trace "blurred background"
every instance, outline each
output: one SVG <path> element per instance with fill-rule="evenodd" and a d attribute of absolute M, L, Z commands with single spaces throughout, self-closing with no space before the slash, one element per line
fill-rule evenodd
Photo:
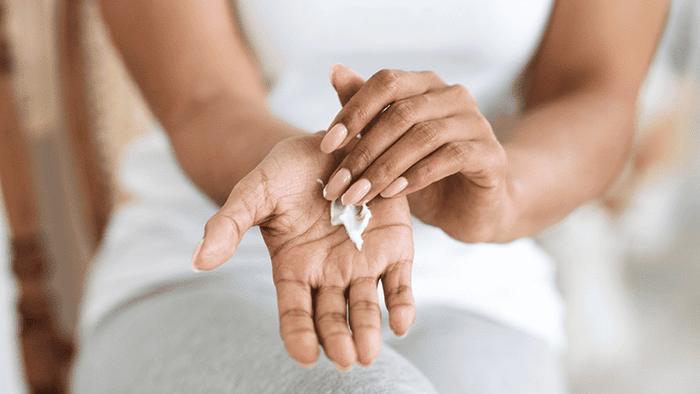
<path fill-rule="evenodd" d="M 560 289 L 567 303 L 566 329 L 569 341 L 565 362 L 572 393 L 696 393 L 700 391 L 700 5 L 696 0 L 674 0 L 665 31 L 640 98 L 637 135 L 629 165 L 605 197 L 580 208 L 559 224 L 537 237 L 557 262 Z M 129 200 L 110 174 L 115 173 L 120 150 L 142 131 L 149 115 L 140 112 L 141 98 L 128 77 L 111 45 L 92 1 L 0 0 L 2 28 L 12 59 L 11 73 L 0 76 L 10 86 L 12 96 L 0 95 L 0 145 L 9 145 L 8 132 L 18 129 L 26 145 L 27 181 L 22 187 L 35 193 L 20 202 L 35 203 L 34 219 L 48 270 L 44 278 L 58 335 L 67 338 L 74 335 L 83 280 L 110 207 Z M 28 392 L 22 360 L 16 301 L 19 288 L 11 273 L 10 223 L 7 210 L 0 217 L 0 392 L 12 394 Z M 76 75 L 84 75 L 76 86 Z"/>

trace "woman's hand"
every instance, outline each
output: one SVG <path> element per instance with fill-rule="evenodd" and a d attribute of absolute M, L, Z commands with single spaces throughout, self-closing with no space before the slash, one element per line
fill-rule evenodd
<path fill-rule="evenodd" d="M 396 70 L 382 70 L 366 81 L 347 67 L 336 65 L 331 72 L 331 81 L 341 97 L 345 96 L 344 87 L 353 85 L 346 82 L 351 79 L 363 85 L 349 100 L 336 117 L 320 145 L 322 152 L 330 153 L 344 147 L 361 134 L 361 138 L 338 166 L 328 183 L 326 199 L 331 200 L 342 196 L 343 204 L 355 205 L 372 200 L 378 195 L 387 198 L 409 196 L 412 213 L 424 222 L 438 226 L 455 238 L 467 242 L 493 241 L 503 225 L 504 214 L 507 207 L 506 156 L 489 123 L 480 113 L 474 99 L 465 88 L 459 85 L 447 85 L 433 72 L 408 72 Z"/>
<path fill-rule="evenodd" d="M 309 366 L 317 360 L 321 343 L 327 356 L 341 369 L 348 369 L 356 362 L 367 367 L 378 356 L 381 343 L 381 319 L 377 291 L 378 280 L 382 280 L 386 305 L 389 312 L 390 326 L 396 335 L 404 335 L 415 320 L 415 309 L 410 285 L 413 245 L 408 204 L 405 198 L 378 199 L 369 205 L 373 215 L 363 235 L 364 243 L 360 252 L 349 238 L 344 227 L 330 225 L 330 204 L 322 197 L 322 187 L 316 180 L 326 179 L 342 158 L 340 154 L 326 155 L 319 150 L 321 134 L 282 140 L 253 171 L 236 185 L 222 209 L 208 221 L 202 243 L 193 256 L 193 268 L 207 270 L 217 268 L 232 256 L 245 232 L 254 225 L 259 225 L 271 256 L 274 282 L 276 286 L 280 321 L 280 333 L 289 354 L 303 366 Z"/>

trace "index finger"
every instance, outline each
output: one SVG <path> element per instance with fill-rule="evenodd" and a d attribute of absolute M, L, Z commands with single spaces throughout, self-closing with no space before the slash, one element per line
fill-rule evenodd
<path fill-rule="evenodd" d="M 422 94 L 445 85 L 444 81 L 432 71 L 411 72 L 383 69 L 372 76 L 350 99 L 339 112 L 329 127 L 329 131 L 338 125 L 347 131 L 347 135 L 338 148 L 344 147 L 351 139 L 355 137 L 380 113 L 390 104 L 400 99 Z"/>

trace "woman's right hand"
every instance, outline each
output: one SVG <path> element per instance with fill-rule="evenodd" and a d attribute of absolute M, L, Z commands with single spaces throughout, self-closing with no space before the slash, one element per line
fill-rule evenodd
<path fill-rule="evenodd" d="M 204 238 L 193 256 L 193 268 L 209 271 L 226 262 L 234 253 L 245 232 L 254 225 L 259 225 L 270 253 L 277 292 L 281 336 L 290 355 L 303 366 L 310 366 L 318 359 L 320 343 L 329 358 L 342 370 L 349 369 L 356 361 L 363 366 L 370 365 L 378 356 L 381 344 L 381 318 L 377 292 L 378 280 L 382 280 L 386 305 L 389 312 L 390 326 L 396 336 L 405 335 L 415 319 L 414 302 L 410 285 L 413 245 L 409 208 L 406 198 L 376 199 L 369 204 L 373 216 L 363 234 L 364 244 L 360 252 L 349 238 L 344 227 L 330 225 L 330 203 L 324 199 L 318 179 L 326 180 L 342 159 L 342 154 L 324 154 L 319 149 L 322 134 L 284 139 L 253 171 L 236 185 L 225 204 L 207 223 Z"/>

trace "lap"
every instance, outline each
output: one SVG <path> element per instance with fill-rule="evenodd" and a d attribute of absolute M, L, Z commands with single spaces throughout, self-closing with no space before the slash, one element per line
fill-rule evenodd
<path fill-rule="evenodd" d="M 79 393 L 239 393 L 433 393 L 437 390 L 442 393 L 563 393 L 557 358 L 543 341 L 463 311 L 438 307 L 418 307 L 418 320 L 406 338 L 394 339 L 387 327 L 381 354 L 372 367 L 365 369 L 356 366 L 350 373 L 339 373 L 323 354 L 314 368 L 306 371 L 288 356 L 280 338 L 274 294 L 252 291 L 243 277 L 208 275 L 156 288 L 116 308 L 101 320 L 84 338 L 74 374 L 74 392 Z"/>
<path fill-rule="evenodd" d="M 407 360 L 389 347 L 385 347 L 371 368 L 355 368 L 346 374 L 338 371 L 323 354 L 313 369 L 303 370 L 287 353 L 280 338 L 276 310 L 267 299 L 241 297 L 236 284 L 213 281 L 193 285 L 175 286 L 165 291 L 155 292 L 120 308 L 98 324 L 85 339 L 74 373 L 74 393 L 330 393 L 436 393 L 427 378 Z"/>

